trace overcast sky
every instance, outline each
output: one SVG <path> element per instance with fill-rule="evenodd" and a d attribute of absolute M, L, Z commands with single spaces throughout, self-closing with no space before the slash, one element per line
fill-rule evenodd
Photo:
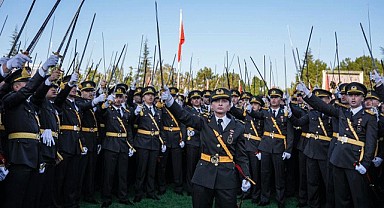
<path fill-rule="evenodd" d="M 252 65 L 249 56 L 253 57 L 261 70 L 263 66 L 263 56 L 266 56 L 268 70 L 271 59 L 276 81 L 280 87 L 284 87 L 284 43 L 286 47 L 288 81 L 293 79 L 295 70 L 287 28 L 289 24 L 294 47 L 297 47 L 303 58 L 311 26 L 314 26 L 310 47 L 315 58 L 320 58 L 328 64 L 333 63 L 335 51 L 335 30 L 338 36 L 340 60 L 349 57 L 353 58 L 369 54 L 360 28 L 359 23 L 363 24 L 366 34 L 369 35 L 368 18 L 368 8 L 370 13 L 373 54 L 376 58 L 384 58 L 380 51 L 380 46 L 384 47 L 384 40 L 383 14 L 384 1 L 375 0 L 310 0 L 224 0 L 173 0 L 158 0 L 158 8 L 162 55 L 165 63 L 171 64 L 174 55 L 177 51 L 179 30 L 179 13 L 182 8 L 185 34 L 185 43 L 183 47 L 182 71 L 189 71 L 189 62 L 193 53 L 193 69 L 197 70 L 205 66 L 216 68 L 218 74 L 223 71 L 224 58 L 227 50 L 230 60 L 235 53 L 235 58 L 232 68 L 238 70 L 237 55 L 241 60 L 246 59 L 248 68 L 252 70 L 253 75 L 257 74 Z M 157 43 L 154 0 L 86 0 L 80 15 L 73 41 L 78 38 L 78 50 L 82 52 L 93 14 L 97 13 L 94 27 L 85 57 L 84 68 L 92 50 L 93 52 L 91 61 L 97 62 L 102 56 L 102 32 L 104 32 L 106 61 L 108 66 L 112 52 L 121 50 L 124 44 L 128 42 L 128 51 L 124 66 L 137 67 L 141 36 L 148 38 L 151 55 Z M 0 40 L 2 54 L 8 53 L 10 36 L 16 25 L 20 26 L 33 0 L 5 0 L 0 9 L 0 25 L 4 22 L 6 15 L 10 15 Z M 52 41 L 52 51 L 56 50 L 81 0 L 62 0 L 55 13 L 55 22 Z M 37 0 L 25 30 L 21 38 L 21 42 L 30 42 L 52 7 L 56 0 Z M 37 52 L 37 62 L 46 60 L 52 20 L 51 20 L 32 55 Z M 72 43 L 67 58 L 73 48 Z M 66 60 L 64 67 L 68 65 Z"/>

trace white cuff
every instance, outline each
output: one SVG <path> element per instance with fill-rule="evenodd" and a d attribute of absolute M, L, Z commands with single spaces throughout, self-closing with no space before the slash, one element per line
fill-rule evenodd
<path fill-rule="evenodd" d="M 166 106 L 168 107 L 172 106 L 173 102 L 174 104 L 174 99 L 173 97 L 170 101 L 166 101 Z"/>
<path fill-rule="evenodd" d="M 48 79 L 46 79 L 44 83 L 45 83 L 46 86 L 50 86 L 51 84 L 50 80 Z"/>
<path fill-rule="evenodd" d="M 41 77 L 45 77 L 46 73 L 41 67 L 38 71 L 38 72 Z"/>

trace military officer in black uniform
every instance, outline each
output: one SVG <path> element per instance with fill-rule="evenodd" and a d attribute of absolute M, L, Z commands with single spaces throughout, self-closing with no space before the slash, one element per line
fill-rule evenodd
<path fill-rule="evenodd" d="M 46 75 L 50 67 L 57 64 L 59 57 L 55 55 L 51 56 L 36 73 L 30 80 L 30 73 L 26 69 L 21 66 L 27 61 L 32 62 L 25 54 L 19 54 L 8 61 L 6 67 L 10 70 L 13 68 L 18 68 L 18 70 L 12 73 L 8 78 L 2 87 L 10 87 L 11 91 L 2 98 L 4 110 L 4 125 L 8 135 L 9 159 L 9 172 L 6 183 L 6 194 L 4 207 L 10 207 L 14 208 L 23 207 L 34 207 L 37 198 L 31 199 L 34 194 L 35 188 L 32 182 L 37 179 L 36 174 L 44 172 L 44 165 L 41 157 L 39 148 L 40 144 L 40 124 L 36 109 L 30 101 L 30 96 L 32 96 L 40 85 L 44 82 L 50 86 L 49 80 L 45 81 Z"/>
<path fill-rule="evenodd" d="M 192 178 L 197 164 L 200 157 L 200 144 L 201 146 L 200 137 L 200 132 L 192 127 L 187 126 L 185 143 L 186 145 L 186 177 L 187 191 L 188 195 L 192 195 Z M 201 92 L 198 90 L 192 90 L 188 95 L 188 102 L 191 103 L 183 108 L 190 113 L 197 116 L 202 116 L 203 112 L 201 104 Z"/>
<path fill-rule="evenodd" d="M 81 108 L 75 104 L 75 99 L 77 95 L 76 86 L 79 74 L 74 73 L 65 77 L 64 77 L 60 85 L 61 89 L 54 102 L 55 107 L 59 111 L 60 121 L 60 132 L 57 146 L 59 153 L 63 157 L 63 161 L 59 163 L 56 169 L 56 182 L 55 186 L 57 189 L 56 196 L 57 194 L 56 200 L 58 205 L 67 206 L 78 206 L 79 201 L 79 180 L 81 172 L 80 169 L 80 163 L 81 155 L 85 155 L 87 151 L 87 147 L 82 145 L 84 143 L 81 131 Z M 92 107 L 90 102 L 89 108 Z"/>
<path fill-rule="evenodd" d="M 347 98 L 350 108 L 336 108 L 330 105 L 325 104 L 322 100 L 312 95 L 303 83 L 299 83 L 297 89 L 304 92 L 308 98 L 306 101 L 320 111 L 331 116 L 339 118 L 339 134 L 333 151 L 331 155 L 330 161 L 333 165 L 333 171 L 335 195 L 335 203 L 336 207 L 370 207 L 368 199 L 368 184 L 365 182 L 366 172 L 370 165 L 373 158 L 377 140 L 378 126 L 376 116 L 371 112 L 363 109 L 362 103 L 367 92 L 366 88 L 362 83 L 352 82 L 346 86 Z"/>
<path fill-rule="evenodd" d="M 162 100 L 165 101 L 166 105 L 173 114 L 178 115 L 178 119 L 187 126 L 192 127 L 200 131 L 201 147 L 201 156 L 192 179 L 193 187 L 193 192 L 192 199 L 194 207 L 212 207 L 214 198 L 217 207 L 236 207 L 236 193 L 239 186 L 238 176 L 235 164 L 241 169 L 242 176 L 249 179 L 249 175 L 248 160 L 245 149 L 244 127 L 243 124 L 233 118 L 228 112 L 231 104 L 229 91 L 223 88 L 217 89 L 212 93 L 211 100 L 211 109 L 214 113 L 208 117 L 203 117 L 194 115 L 181 108 L 175 101 L 166 87 L 162 95 Z M 248 180 L 244 179 L 242 182 L 242 190 L 246 192 L 251 186 Z"/>
<path fill-rule="evenodd" d="M 307 114 L 298 119 L 294 116 L 291 117 L 292 122 L 300 126 L 304 125 L 309 124 L 309 128 L 308 132 L 304 133 L 304 137 L 307 141 L 303 152 L 307 159 L 306 163 L 306 167 L 308 187 L 308 205 L 311 207 L 320 207 L 320 194 L 321 196 L 320 187 L 321 181 L 324 182 L 324 186 L 327 185 L 327 170 L 329 142 L 331 141 L 332 129 L 332 124 L 331 117 L 325 115 L 318 111 L 313 109 L 309 106 L 310 110 Z M 321 89 L 315 89 L 312 93 L 323 100 L 325 103 L 330 104 L 332 94 L 328 91 Z"/>
<path fill-rule="evenodd" d="M 288 160 L 291 156 L 293 141 L 293 127 L 291 123 L 288 119 L 288 111 L 279 104 L 284 93 L 279 89 L 273 88 L 268 91 L 270 99 L 270 106 L 268 109 L 264 109 L 258 112 L 252 111 L 248 105 L 248 109 L 251 113 L 251 116 L 258 119 L 262 119 L 264 122 L 264 132 L 258 148 L 261 152 L 261 179 L 262 177 L 261 186 L 261 198 L 259 206 L 267 206 L 270 202 L 270 197 L 271 193 L 270 188 L 270 181 L 273 171 L 275 177 L 276 197 L 279 207 L 284 207 L 285 189 L 285 169 L 284 160 Z"/>
<path fill-rule="evenodd" d="M 155 194 L 155 181 L 156 161 L 160 150 L 165 153 L 166 149 L 166 146 L 162 138 L 165 138 L 162 131 L 163 127 L 161 117 L 162 113 L 161 109 L 156 108 L 154 104 L 154 100 L 156 92 L 155 88 L 151 86 L 147 86 L 142 92 L 143 105 L 137 105 L 134 111 L 134 120 L 137 125 L 137 132 L 134 139 L 134 147 L 136 148 L 137 164 L 136 180 L 135 184 L 136 194 L 133 202 L 140 202 L 144 195 L 144 190 L 146 190 L 148 199 L 149 198 L 157 200 L 161 199 Z M 144 184 L 147 187 L 144 189 Z"/>
<path fill-rule="evenodd" d="M 114 94 L 114 98 L 112 95 L 108 96 L 108 101 L 104 105 L 109 107 L 103 111 L 103 117 L 106 122 L 106 138 L 102 140 L 103 158 L 103 183 L 102 194 L 103 202 L 102 207 L 107 207 L 111 205 L 112 201 L 112 188 L 115 174 L 115 170 L 117 171 L 118 185 L 117 195 L 119 199 L 119 203 L 130 205 L 132 205 L 127 196 L 128 194 L 127 180 L 128 162 L 128 157 L 132 156 L 135 150 L 132 145 L 133 144 L 132 129 L 131 125 L 132 119 L 130 110 L 122 107 L 123 97 L 126 92 L 125 88 L 121 85 L 117 85 Z"/>
<path fill-rule="evenodd" d="M 185 142 L 182 140 L 183 136 L 182 132 L 186 132 L 182 129 L 186 127 L 178 122 L 175 115 L 171 113 L 168 109 L 163 106 L 161 115 L 163 126 L 164 135 L 163 139 L 168 149 L 163 153 L 160 154 L 158 170 L 158 175 L 159 195 L 165 194 L 166 188 L 166 169 L 169 156 L 171 156 L 172 166 L 173 180 L 175 187 L 174 192 L 179 195 L 183 195 L 182 155 L 182 148 L 184 148 Z M 176 99 L 178 95 L 179 91 L 176 87 L 170 87 L 170 91 L 172 96 Z M 179 105 L 182 105 L 184 103 L 179 101 Z"/>
<path fill-rule="evenodd" d="M 32 194 L 36 200 L 35 202 L 29 201 L 28 204 L 33 204 L 37 207 L 52 207 L 55 203 L 54 198 L 55 186 L 54 188 L 55 176 L 55 169 L 56 163 L 62 159 L 61 155 L 57 154 L 57 149 L 56 144 L 58 140 L 60 121 L 58 113 L 54 107 L 53 102 L 57 95 L 58 85 L 54 82 L 60 77 L 60 70 L 55 69 L 48 78 L 49 83 L 45 83 L 40 85 L 35 95 L 31 97 L 31 101 L 35 106 L 39 117 L 41 137 L 40 138 L 40 154 L 42 159 L 42 163 L 45 168 L 44 173 L 38 174 L 37 179 L 32 181 L 34 184 L 34 191 Z"/>
<path fill-rule="evenodd" d="M 210 100 L 212 91 L 210 90 L 203 90 L 202 93 L 202 108 L 205 112 L 209 113 L 211 112 L 210 109 Z"/>
<path fill-rule="evenodd" d="M 244 135 L 246 139 L 245 146 L 246 144 L 246 150 L 249 162 L 250 173 L 252 177 L 256 184 L 256 185 L 252 186 L 251 190 L 251 194 L 252 202 L 256 204 L 260 202 L 261 190 L 261 153 L 258 149 L 261 139 L 262 134 L 263 136 L 263 120 L 253 118 L 247 114 L 244 120 L 245 124 L 245 130 Z M 252 110 L 259 112 L 264 106 L 264 102 L 260 96 L 252 96 L 249 102 L 252 107 Z"/>
<path fill-rule="evenodd" d="M 99 106 L 98 104 L 104 102 L 105 98 L 104 92 L 95 98 L 95 90 L 96 84 L 92 81 L 83 81 L 79 86 L 81 94 L 81 97 L 77 97 L 75 101 L 77 106 L 89 105 L 89 103 L 92 103 L 93 108 L 86 109 L 82 111 L 81 132 L 84 138 L 84 146 L 88 148 L 87 154 L 82 157 L 80 163 L 81 174 L 80 177 L 80 181 L 83 181 L 83 188 L 84 200 L 90 203 L 96 204 L 97 202 L 94 198 L 94 184 L 96 167 L 97 153 L 98 144 L 100 144 L 98 137 L 98 125 L 95 112 Z M 82 191 L 80 187 L 78 191 Z M 79 184 L 81 188 L 82 184 Z"/>

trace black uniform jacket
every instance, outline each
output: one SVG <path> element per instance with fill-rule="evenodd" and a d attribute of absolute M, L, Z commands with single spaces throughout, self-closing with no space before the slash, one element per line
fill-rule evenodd
<path fill-rule="evenodd" d="M 235 164 L 238 164 L 242 169 L 245 175 L 249 176 L 248 160 L 245 149 L 244 125 L 228 114 L 227 115 L 231 120 L 224 130 L 222 137 L 223 141 L 232 155 L 235 162 L 219 163 L 216 167 L 213 163 L 200 159 L 197 165 L 192 181 L 193 183 L 212 189 L 231 189 L 239 187 L 239 180 Z M 228 156 L 215 135 L 213 129 L 219 132 L 219 128 L 215 118 L 213 115 L 208 117 L 197 116 L 190 113 L 183 109 L 175 102 L 168 109 L 183 123 L 187 126 L 191 127 L 200 131 L 201 147 L 201 152 L 208 155 L 213 156 L 217 154 L 220 156 Z"/>
<path fill-rule="evenodd" d="M 138 131 L 143 130 L 151 132 L 155 132 L 160 130 L 160 135 L 150 134 L 146 134 L 136 133 L 134 140 L 134 146 L 140 148 L 150 150 L 159 150 L 160 148 L 161 143 L 159 137 L 160 136 L 161 138 L 165 138 L 162 121 L 161 114 L 162 116 L 162 110 L 156 108 L 154 104 L 153 106 L 155 111 L 155 114 L 151 116 L 155 121 L 157 125 L 156 126 L 149 114 L 151 113 L 148 107 L 144 104 L 141 113 L 138 115 L 131 114 L 134 116 L 134 122 L 137 126 Z"/>
<path fill-rule="evenodd" d="M 187 135 L 183 137 L 186 138 L 185 141 L 186 144 L 191 145 L 196 147 L 200 147 L 201 142 L 200 141 L 200 131 L 191 127 L 187 126 L 187 130 L 194 131 L 193 136 L 189 136 Z M 194 108 L 194 107 L 189 106 L 185 106 L 184 109 L 190 113 L 196 116 L 201 116 L 203 115 Z"/>
<path fill-rule="evenodd" d="M 302 117 L 298 119 L 294 116 L 290 118 L 292 122 L 296 125 L 309 125 L 309 129 L 307 133 L 310 133 L 316 136 L 325 136 L 331 138 L 332 136 L 332 124 L 331 117 L 324 115 L 320 112 L 316 110 L 312 109 L 307 114 Z M 322 160 L 326 160 L 327 158 L 329 145 L 330 141 L 327 141 L 310 137 L 311 138 L 302 137 L 307 141 L 304 150 L 304 154 L 308 157 L 313 159 Z M 322 130 L 324 126 L 325 132 Z M 321 119 L 321 124 L 319 119 Z"/>
<path fill-rule="evenodd" d="M 81 121 L 82 131 L 81 131 L 84 138 L 84 142 L 83 146 L 87 147 L 89 152 L 96 152 L 97 150 L 97 146 L 100 142 L 98 140 L 98 131 L 96 131 L 96 129 L 98 130 L 98 125 L 95 110 L 99 109 L 100 105 L 96 105 L 95 107 L 87 109 L 80 111 L 82 112 Z M 76 106 L 81 106 L 88 105 L 93 102 L 90 100 L 79 97 L 75 99 Z"/>
<path fill-rule="evenodd" d="M 103 120 L 105 120 L 106 128 L 105 126 L 106 132 L 126 134 L 126 137 L 120 137 L 106 136 L 106 138 L 102 140 L 102 148 L 110 151 L 117 152 L 128 152 L 129 148 L 128 141 L 131 146 L 133 141 L 132 130 L 132 124 L 131 126 L 132 119 L 130 111 L 122 107 L 120 108 L 123 112 L 123 116 L 119 115 L 119 112 L 113 106 L 109 106 L 108 108 L 104 110 L 103 116 Z"/>
<path fill-rule="evenodd" d="M 338 118 L 339 130 L 339 136 L 347 137 L 351 139 L 356 139 L 351 129 L 348 124 L 348 119 L 350 120 L 353 128 L 357 135 L 359 140 L 365 143 L 364 150 L 364 154 L 361 163 L 365 168 L 368 168 L 373 158 L 374 153 L 378 136 L 378 124 L 376 116 L 369 112 L 362 109 L 354 115 L 352 116 L 350 109 L 344 108 L 335 108 L 334 106 L 325 104 L 321 99 L 315 96 L 309 98 L 311 106 L 315 106 L 322 112 L 330 116 Z M 340 141 L 336 141 L 334 149 L 331 155 L 330 162 L 334 165 L 341 168 L 354 169 L 354 165 L 359 162 L 360 152 L 362 151 L 362 147 Z"/>
<path fill-rule="evenodd" d="M 290 121 L 289 121 L 287 113 L 284 112 L 284 108 L 280 107 L 278 110 L 278 113 L 276 117 L 274 117 L 271 109 L 263 109 L 257 112 L 253 111 L 249 114 L 255 118 L 264 120 L 264 134 L 268 134 L 266 132 L 275 134 L 279 134 L 278 130 L 273 121 L 271 117 L 275 119 L 276 123 L 280 129 L 282 134 L 286 136 L 284 144 L 284 139 L 277 138 L 271 135 L 263 135 L 261 141 L 259 145 L 259 150 L 264 151 L 270 153 L 281 153 L 286 152 L 290 153 L 292 152 L 294 132 L 293 127 Z"/>
<path fill-rule="evenodd" d="M 29 99 L 39 86 L 45 79 L 36 73 L 26 85 L 18 91 L 12 91 L 3 97 L 4 117 L 4 125 L 7 134 L 16 133 L 27 133 L 40 134 L 40 130 L 37 112 Z M 38 168 L 39 160 L 39 139 L 25 139 L 22 138 L 18 139 L 8 139 L 9 155 L 8 160 L 10 164 L 17 164 L 26 165 L 32 168 Z"/>

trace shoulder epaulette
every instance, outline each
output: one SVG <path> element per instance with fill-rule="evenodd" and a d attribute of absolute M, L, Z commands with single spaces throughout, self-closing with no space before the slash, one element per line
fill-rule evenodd
<path fill-rule="evenodd" d="M 368 109 L 364 111 L 369 114 L 374 116 L 376 114 L 370 110 L 369 111 Z"/>
<path fill-rule="evenodd" d="M 264 107 L 261 109 L 265 110 L 269 110 L 269 108 L 268 107 Z"/>
<path fill-rule="evenodd" d="M 380 116 L 384 116 L 384 113 L 380 113 Z"/>
<path fill-rule="evenodd" d="M 341 107 L 346 108 L 350 108 L 348 106 L 339 102 L 335 102 L 335 104 Z"/>

